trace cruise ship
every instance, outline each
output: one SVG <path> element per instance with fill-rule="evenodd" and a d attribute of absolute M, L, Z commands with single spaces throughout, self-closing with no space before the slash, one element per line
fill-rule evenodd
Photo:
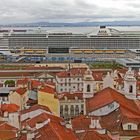
<path fill-rule="evenodd" d="M 125 58 L 129 57 L 133 58 L 134 54 L 132 53 L 131 55 L 130 50 L 136 49 L 135 50 L 140 48 L 140 31 L 120 31 L 112 28 L 108 28 L 104 26 L 101 26 L 97 32 L 83 34 L 67 32 L 48 32 L 39 28 L 35 30 L 0 30 L 0 53 L 3 54 L 7 54 L 13 56 L 17 56 L 20 60 L 24 59 L 24 61 L 48 61 L 67 61 L 70 59 L 73 61 L 91 61 L 99 59 L 108 59 Z"/>

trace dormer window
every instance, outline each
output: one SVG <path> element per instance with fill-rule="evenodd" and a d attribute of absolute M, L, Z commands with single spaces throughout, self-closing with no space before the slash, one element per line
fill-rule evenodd
<path fill-rule="evenodd" d="M 123 124 L 123 130 L 138 130 L 138 125 L 133 123 L 125 123 L 127 124 Z"/>
<path fill-rule="evenodd" d="M 128 125 L 128 130 L 132 130 L 132 126 L 130 125 Z"/>

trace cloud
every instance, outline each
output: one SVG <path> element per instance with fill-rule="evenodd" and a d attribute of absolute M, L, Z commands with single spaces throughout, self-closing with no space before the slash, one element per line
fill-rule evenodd
<path fill-rule="evenodd" d="M 61 22 L 69 22 L 90 21 L 102 21 L 122 20 L 140 20 L 140 10 L 138 7 L 140 4 L 139 0 L 99 0 L 95 1 L 91 0 L 0 0 L 0 15 L 1 23 L 32 22 L 40 21 Z"/>

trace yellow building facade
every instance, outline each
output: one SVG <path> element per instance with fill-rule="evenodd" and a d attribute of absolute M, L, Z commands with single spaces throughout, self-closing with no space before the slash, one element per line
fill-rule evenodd
<path fill-rule="evenodd" d="M 47 89 L 45 90 L 39 90 L 38 93 L 38 104 L 41 105 L 48 106 L 52 112 L 53 114 L 54 112 L 54 115 L 60 116 L 59 105 L 59 101 L 56 97 L 55 99 L 55 94 L 51 92 L 50 93 L 49 86 L 47 91 Z"/>
<path fill-rule="evenodd" d="M 12 91 L 9 95 L 9 99 L 10 103 L 18 105 L 20 107 L 20 111 L 21 110 L 25 109 L 27 104 L 28 98 L 28 94 L 26 88 L 20 88 L 15 91 Z"/>

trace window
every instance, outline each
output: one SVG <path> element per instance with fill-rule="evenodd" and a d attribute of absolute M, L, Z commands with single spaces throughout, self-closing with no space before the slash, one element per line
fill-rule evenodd
<path fill-rule="evenodd" d="M 65 112 L 68 112 L 68 105 L 65 105 Z"/>
<path fill-rule="evenodd" d="M 108 108 L 113 109 L 114 108 L 114 104 L 112 103 L 108 105 Z"/>
<path fill-rule="evenodd" d="M 81 104 L 81 113 L 83 116 L 84 112 L 84 106 L 85 105 Z"/>
<path fill-rule="evenodd" d="M 81 110 L 85 109 L 84 108 L 84 105 L 82 103 L 81 105 Z"/>
<path fill-rule="evenodd" d="M 74 116 L 74 106 L 72 104 L 70 110 L 71 116 Z"/>
<path fill-rule="evenodd" d="M 61 104 L 60 109 L 60 117 L 63 117 L 63 106 Z"/>
<path fill-rule="evenodd" d="M 68 118 L 68 109 L 69 111 L 68 105 L 65 105 L 65 115 L 64 113 L 65 118 Z"/>
<path fill-rule="evenodd" d="M 132 130 L 132 126 L 130 125 L 128 125 L 128 130 Z"/>
<path fill-rule="evenodd" d="M 78 116 L 79 114 L 79 107 L 80 106 L 76 105 L 75 110 L 75 115 Z"/>
<path fill-rule="evenodd" d="M 90 85 L 87 85 L 87 92 L 90 92 Z"/>
<path fill-rule="evenodd" d="M 129 87 L 129 93 L 132 93 L 133 91 L 133 86 L 131 84 Z"/>

